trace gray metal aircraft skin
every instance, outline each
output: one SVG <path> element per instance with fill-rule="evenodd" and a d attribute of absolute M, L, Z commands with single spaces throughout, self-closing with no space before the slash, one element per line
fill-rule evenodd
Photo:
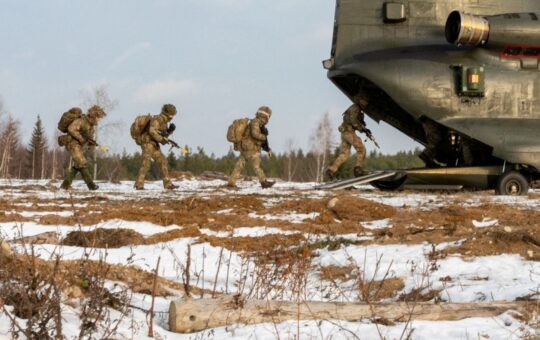
<path fill-rule="evenodd" d="M 335 25 L 330 64 L 326 66 L 329 78 L 352 100 L 363 104 L 365 113 L 377 121 L 385 121 L 422 144 L 427 143 L 420 119 L 431 119 L 448 131 L 454 131 L 474 144 L 474 165 L 498 165 L 504 161 L 540 170 L 540 88 L 539 55 L 504 54 L 505 50 L 512 46 L 527 48 L 540 47 L 540 0 L 408 0 L 394 1 L 372 0 L 337 0 Z M 491 20 L 491 32 L 486 40 L 458 45 L 449 43 L 445 34 L 446 21 L 454 10 Z M 482 68 L 483 92 L 478 95 L 461 95 L 459 88 L 464 67 Z M 509 13 L 519 13 L 511 15 L 491 16 Z"/>

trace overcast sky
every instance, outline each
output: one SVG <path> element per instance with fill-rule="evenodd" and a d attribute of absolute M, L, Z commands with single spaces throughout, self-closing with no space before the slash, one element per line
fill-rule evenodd
<path fill-rule="evenodd" d="M 335 2 L 330 0 L 79 0 L 0 0 L 0 94 L 8 112 L 21 121 L 24 139 L 28 140 L 37 114 L 41 115 L 48 133 L 53 134 L 61 113 L 82 103 L 81 92 L 106 84 L 110 95 L 119 104 L 106 120 L 123 122 L 123 128 L 107 141 L 115 151 L 135 151 L 136 147 L 129 134 L 129 126 L 136 116 L 143 113 L 158 113 L 163 103 L 174 103 L 181 113 L 174 119 L 178 129 L 174 137 L 179 143 L 201 147 L 220 156 L 230 149 L 225 137 L 227 127 L 233 119 L 252 115 L 260 105 L 268 105 L 275 111 L 269 125 L 271 145 L 275 151 L 284 151 L 286 139 L 292 138 L 299 147 L 308 148 L 310 135 L 323 114 L 330 111 L 335 127 L 339 124 L 341 113 L 350 105 L 349 101 L 327 78 L 320 61 L 329 57 Z M 415 148 L 416 144 L 395 129 L 368 121 L 384 153 Z M 367 142 L 368 151 L 374 146 Z"/>

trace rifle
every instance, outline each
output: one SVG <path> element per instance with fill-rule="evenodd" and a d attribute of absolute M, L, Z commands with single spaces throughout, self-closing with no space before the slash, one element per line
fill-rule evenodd
<path fill-rule="evenodd" d="M 176 142 L 170 139 L 167 139 L 168 144 L 171 145 L 169 152 L 173 150 L 173 148 L 176 148 L 180 150 L 184 155 L 188 155 L 189 154 L 189 150 L 185 147 L 183 147 L 179 146 Z"/>
<path fill-rule="evenodd" d="M 262 125 L 260 128 L 261 133 L 265 135 L 267 137 L 265 141 L 263 142 L 262 146 L 262 150 L 263 150 L 268 153 L 268 154 L 271 158 L 273 156 L 272 151 L 269 145 L 268 136 L 269 132 L 265 125 Z"/>
<path fill-rule="evenodd" d="M 370 129 L 364 127 L 362 131 L 361 132 L 365 134 L 368 139 L 372 141 L 377 148 L 380 149 L 380 147 L 372 133 Z"/>
<path fill-rule="evenodd" d="M 106 146 L 105 146 L 98 144 L 96 140 L 92 138 L 87 138 L 88 142 L 88 144 L 92 147 L 98 147 L 100 151 L 104 152 L 108 152 L 109 150 L 110 149 Z"/>

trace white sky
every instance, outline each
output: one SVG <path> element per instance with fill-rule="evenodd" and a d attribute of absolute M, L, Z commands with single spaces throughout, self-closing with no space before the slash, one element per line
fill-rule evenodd
<path fill-rule="evenodd" d="M 123 121 L 123 127 L 106 141 L 116 151 L 136 151 L 136 146 L 129 134 L 129 126 L 136 116 L 143 113 L 158 113 L 162 105 L 169 102 L 176 105 L 180 113 L 175 119 L 177 130 L 174 137 L 179 143 L 201 147 L 220 156 L 230 149 L 225 137 L 227 127 L 233 119 L 252 115 L 260 105 L 268 105 L 275 111 L 269 125 L 271 145 L 275 151 L 284 151 L 286 140 L 292 138 L 299 147 L 308 148 L 310 135 L 323 114 L 330 111 L 336 129 L 342 113 L 351 103 L 327 78 L 320 62 L 328 57 L 330 49 L 335 2 L 331 0 L 97 0 L 90 1 L 76 0 L 0 0 L 0 94 L 8 111 L 22 122 L 23 136 L 28 141 L 37 114 L 41 115 L 49 136 L 54 133 L 61 113 L 82 103 L 81 91 L 107 84 L 111 98 L 118 100 L 119 106 L 106 117 L 110 121 Z M 368 121 L 384 153 L 413 149 L 417 145 L 394 128 Z M 368 142 L 368 151 L 374 146 Z"/>

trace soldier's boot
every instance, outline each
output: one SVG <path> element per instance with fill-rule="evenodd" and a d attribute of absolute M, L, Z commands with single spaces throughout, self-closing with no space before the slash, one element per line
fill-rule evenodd
<path fill-rule="evenodd" d="M 355 177 L 361 177 L 367 174 L 365 173 L 367 172 L 364 172 L 362 167 L 357 166 L 353 168 L 353 173 Z"/>
<path fill-rule="evenodd" d="M 171 180 L 169 179 L 163 181 L 164 188 L 168 190 L 173 190 L 178 188 L 178 186 L 173 184 Z"/>
<path fill-rule="evenodd" d="M 336 177 L 334 172 L 333 172 L 329 169 L 328 168 L 325 172 L 326 177 L 331 181 L 332 181 L 336 180 Z"/>
<path fill-rule="evenodd" d="M 234 189 L 238 189 L 238 186 L 233 182 L 229 181 L 226 186 L 228 188 Z"/>
<path fill-rule="evenodd" d="M 268 181 L 269 180 L 265 180 L 260 182 L 262 188 L 264 189 L 271 188 L 275 183 L 276 182 Z"/>
<path fill-rule="evenodd" d="M 89 190 L 96 190 L 100 187 L 94 183 L 92 177 L 88 168 L 84 168 L 80 170 L 82 177 L 87 186 Z"/>
<path fill-rule="evenodd" d="M 71 188 L 71 185 L 78 171 L 78 170 L 73 167 L 71 167 L 71 168 L 68 173 L 67 173 L 65 178 L 61 185 L 61 189 L 68 190 Z"/>
<path fill-rule="evenodd" d="M 422 152 L 419 156 L 420 159 L 425 163 L 426 167 L 431 168 L 435 168 L 440 166 L 428 155 L 424 152 Z"/>

